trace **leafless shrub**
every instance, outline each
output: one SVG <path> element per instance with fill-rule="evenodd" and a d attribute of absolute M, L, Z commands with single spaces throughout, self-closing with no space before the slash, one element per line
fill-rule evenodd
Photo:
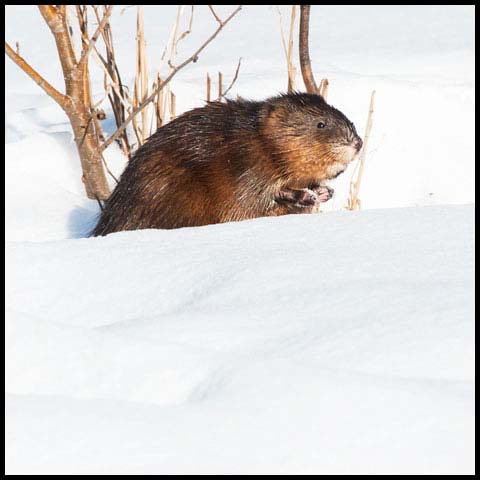
<path fill-rule="evenodd" d="M 88 5 L 74 5 L 81 41 L 80 49 L 74 41 L 71 16 L 67 5 L 38 5 L 39 9 L 54 38 L 64 77 L 65 93 L 58 91 L 21 56 L 18 42 L 15 50 L 5 41 L 5 53 L 63 109 L 70 121 L 80 159 L 87 197 L 100 201 L 108 199 L 110 192 L 105 173 L 105 163 L 102 152 L 117 139 L 123 151 L 129 155 L 132 151 L 132 144 L 128 137 L 127 128 L 131 124 L 139 146 L 143 143 L 153 131 L 164 123 L 168 107 L 170 118 L 175 116 L 175 95 L 169 90 L 171 81 L 177 73 L 191 63 L 196 61 L 201 53 L 240 10 L 241 6 L 236 7 L 226 19 L 222 20 L 210 5 L 209 7 L 218 25 L 215 31 L 197 48 L 193 54 L 178 65 L 173 64 L 178 43 L 191 31 L 194 7 L 191 7 L 191 14 L 188 28 L 179 35 L 178 31 L 179 19 L 184 6 L 180 6 L 169 44 L 168 72 L 164 79 L 158 74 L 153 83 L 148 77 L 148 73 L 142 12 L 141 5 L 137 11 L 137 65 L 132 97 L 122 83 L 116 60 L 110 18 L 113 5 L 91 5 L 97 24 L 93 34 L 89 33 Z M 110 101 L 117 126 L 116 131 L 106 140 L 99 121 L 104 113 L 100 112 L 100 102 L 92 103 L 89 69 L 89 58 L 92 53 L 104 74 L 105 97 Z M 105 47 L 105 54 L 101 54 L 96 41 L 101 37 Z M 151 105 L 154 115 L 146 109 Z"/>

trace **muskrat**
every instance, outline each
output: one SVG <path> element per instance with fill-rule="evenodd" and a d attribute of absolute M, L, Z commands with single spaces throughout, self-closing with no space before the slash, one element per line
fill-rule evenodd
<path fill-rule="evenodd" d="M 168 229 L 243 220 L 259 217 L 318 211 L 319 204 L 330 199 L 334 191 L 323 183 L 341 174 L 360 150 L 362 143 L 353 124 L 343 113 L 326 103 L 320 95 L 301 93 L 289 93 L 262 101 L 232 100 L 212 102 L 183 114 L 160 128 L 135 153 L 124 171 L 118 184 L 106 203 L 92 235 L 96 236 L 118 231 L 151 228 Z"/>

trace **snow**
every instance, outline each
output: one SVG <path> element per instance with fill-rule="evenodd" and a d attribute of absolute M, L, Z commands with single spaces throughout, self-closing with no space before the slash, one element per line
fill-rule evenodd
<path fill-rule="evenodd" d="M 364 210 L 355 213 L 343 210 L 353 166 L 335 182 L 336 195 L 323 214 L 269 218 L 196 228 L 123 232 L 100 238 L 85 238 L 99 213 L 96 203 L 85 198 L 78 159 L 67 120 L 61 110 L 6 58 L 6 474 L 474 474 L 474 46 L 473 6 L 313 6 L 312 10 L 311 55 L 317 76 L 330 79 L 329 101 L 345 112 L 363 133 L 371 89 L 377 92 L 374 122 L 360 196 Z M 241 55 L 243 64 L 232 94 L 261 99 L 285 89 L 286 75 L 276 9 L 268 6 L 245 6 L 195 64 L 181 72 L 172 84 L 180 111 L 202 104 L 205 74 L 222 70 L 228 83 Z M 59 89 L 62 84 L 50 34 L 32 6 L 7 6 L 6 37 Z M 175 6 L 144 6 L 151 71 L 155 68 L 176 12 Z M 125 71 L 133 71 L 135 8 L 114 8 L 113 27 L 118 39 L 117 52 Z M 179 58 L 185 58 L 215 27 L 207 8 L 197 7 L 192 32 L 179 46 Z M 120 174 L 126 160 L 114 145 L 105 157 L 114 175 Z M 94 95 L 100 97 L 102 78 L 95 71 Z M 216 7 L 224 17 L 232 7 Z"/>
<path fill-rule="evenodd" d="M 7 250 L 7 424 L 7 456 L 10 472 L 79 473 L 315 473 L 467 473 L 473 471 L 473 207 L 450 206 L 287 217 L 188 229 L 121 233 L 104 238 L 40 242 L 11 242 Z"/>

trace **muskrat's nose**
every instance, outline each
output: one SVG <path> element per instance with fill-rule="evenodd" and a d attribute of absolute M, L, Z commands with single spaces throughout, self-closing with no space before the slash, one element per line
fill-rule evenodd
<path fill-rule="evenodd" d="M 362 147 L 363 143 L 362 139 L 360 137 L 356 137 L 356 138 L 353 145 L 355 149 L 356 149 L 358 153 Z"/>

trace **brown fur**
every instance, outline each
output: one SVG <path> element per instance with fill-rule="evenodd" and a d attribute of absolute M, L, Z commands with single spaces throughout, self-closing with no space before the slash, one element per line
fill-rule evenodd
<path fill-rule="evenodd" d="M 105 235 L 114 231 L 154 228 L 167 229 L 243 220 L 251 218 L 315 211 L 313 207 L 303 208 L 280 200 L 282 190 L 314 188 L 341 173 L 359 150 L 361 143 L 353 125 L 342 113 L 330 106 L 318 95 L 295 93 L 272 98 L 262 102 L 239 101 L 213 102 L 185 113 L 161 128 L 137 151 L 123 173 L 119 183 L 106 204 L 93 235 Z M 318 128 L 320 122 L 326 126 Z"/>

